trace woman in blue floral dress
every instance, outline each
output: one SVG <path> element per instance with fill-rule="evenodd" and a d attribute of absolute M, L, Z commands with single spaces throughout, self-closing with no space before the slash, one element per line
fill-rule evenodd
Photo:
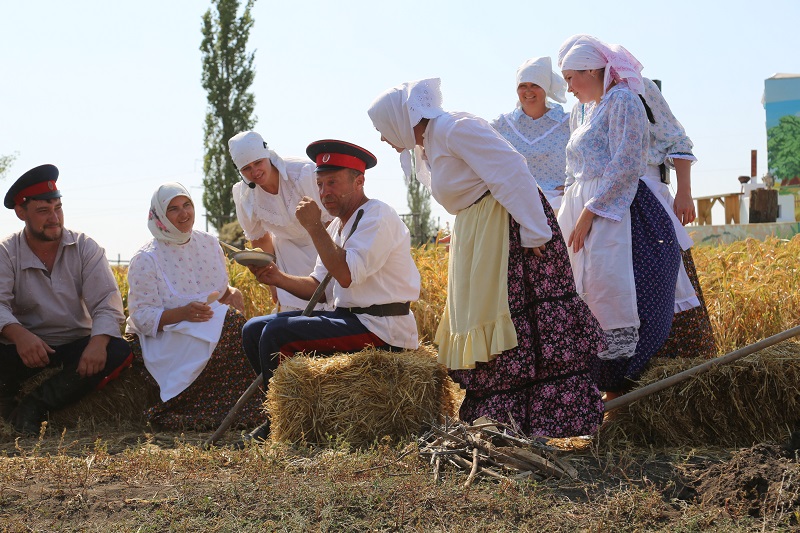
<path fill-rule="evenodd" d="M 592 374 L 608 400 L 624 392 L 668 337 L 672 321 L 681 248 L 669 213 L 642 178 L 646 173 L 649 142 L 649 124 L 652 114 L 643 102 L 644 85 L 641 75 L 641 65 L 624 47 L 604 43 L 593 37 L 584 35 L 570 38 L 559 52 L 559 65 L 571 91 L 580 102 L 572 111 L 570 122 L 571 136 L 567 146 L 567 188 L 558 220 L 567 242 L 578 291 L 602 325 L 609 347 L 601 353 Z"/>

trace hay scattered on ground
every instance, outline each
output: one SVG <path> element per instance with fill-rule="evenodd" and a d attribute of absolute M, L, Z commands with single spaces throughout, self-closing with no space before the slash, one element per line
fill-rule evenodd
<path fill-rule="evenodd" d="M 354 354 L 342 354 L 327 358 L 316 358 L 300 355 L 284 361 L 276 371 L 270 383 L 265 406 L 271 420 L 271 437 L 277 441 L 323 443 L 333 440 L 341 440 L 355 446 L 368 445 L 387 436 L 397 439 L 418 435 L 432 423 L 455 414 L 457 386 L 450 380 L 445 367 L 437 363 L 435 350 L 427 345 L 415 350 L 392 353 L 369 348 Z"/>
<path fill-rule="evenodd" d="M 703 444 L 738 447 L 750 446 L 758 442 L 784 442 L 791 432 L 800 427 L 800 342 L 786 341 L 729 364 L 720 366 L 661 391 L 641 399 L 622 409 L 601 430 L 601 440 L 663 446 L 699 445 Z M 645 386 L 705 362 L 704 358 L 691 359 L 655 359 L 638 383 Z"/>

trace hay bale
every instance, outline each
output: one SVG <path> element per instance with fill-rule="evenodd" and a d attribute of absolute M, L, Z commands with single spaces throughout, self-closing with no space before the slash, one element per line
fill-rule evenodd
<path fill-rule="evenodd" d="M 323 443 L 332 438 L 341 439 L 354 446 L 367 445 L 385 436 L 400 439 L 419 434 L 428 425 L 455 413 L 457 387 L 449 378 L 446 368 L 437 362 L 435 349 L 424 345 L 420 349 L 392 353 L 369 348 L 354 354 L 341 354 L 326 358 L 317 358 L 299 355 L 282 362 L 270 382 L 265 407 L 271 420 L 271 437 L 278 441 Z"/>
<path fill-rule="evenodd" d="M 80 421 L 93 427 L 104 428 L 117 428 L 121 426 L 132 426 L 142 429 L 146 428 L 147 422 L 144 414 L 147 409 L 160 401 L 158 387 L 141 362 L 135 360 L 133 365 L 121 373 L 119 377 L 99 391 L 93 391 L 78 402 L 50 414 L 50 428 L 73 427 Z"/>
<path fill-rule="evenodd" d="M 601 436 L 603 440 L 639 444 L 682 446 L 687 445 L 714 445 L 740 447 L 750 446 L 759 442 L 784 442 L 789 434 L 800 426 L 800 342 L 786 341 L 729 364 L 720 366 L 635 402 L 602 428 Z M 689 359 L 654 359 L 639 381 L 639 386 L 644 386 L 706 362 L 705 358 Z"/>
<path fill-rule="evenodd" d="M 135 359 L 133 365 L 122 372 L 118 378 L 99 391 L 93 391 L 79 401 L 62 409 L 49 413 L 48 429 L 59 433 L 63 428 L 89 427 L 94 429 L 117 430 L 121 428 L 145 428 L 147 423 L 143 412 L 159 401 L 159 390 L 153 379 L 147 373 L 140 359 Z M 28 393 L 54 374 L 60 371 L 60 368 L 48 368 L 25 382 L 20 390 L 20 397 Z M 0 423 L 0 437 L 9 437 L 14 436 L 13 430 L 7 423 Z"/>

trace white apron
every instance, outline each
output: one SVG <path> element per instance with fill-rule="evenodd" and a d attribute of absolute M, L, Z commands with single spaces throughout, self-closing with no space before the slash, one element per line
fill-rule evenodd
<path fill-rule="evenodd" d="M 210 306 L 214 313 L 212 318 L 205 322 L 193 322 L 183 321 L 165 326 L 155 337 L 139 332 L 130 316 L 127 320 L 128 328 L 139 336 L 145 366 L 160 387 L 160 399 L 165 402 L 179 394 L 189 387 L 205 368 L 220 338 L 228 306 L 214 301 Z M 177 293 L 161 268 L 156 257 L 155 263 L 167 287 L 174 295 L 198 301 L 205 302 L 210 292 L 192 295 Z"/>
<path fill-rule="evenodd" d="M 599 216 L 595 217 L 582 249 L 575 254 L 569 247 L 569 256 L 575 279 L 577 292 L 586 303 L 599 322 L 602 330 L 636 327 L 640 325 L 638 313 L 632 258 L 631 225 L 630 213 L 627 209 L 622 219 L 618 221 Z M 584 206 L 594 195 L 601 180 L 577 180 L 566 189 L 557 220 L 567 241 Z"/>

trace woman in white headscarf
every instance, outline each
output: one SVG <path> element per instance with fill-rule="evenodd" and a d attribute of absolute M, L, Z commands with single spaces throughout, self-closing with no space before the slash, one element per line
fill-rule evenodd
<path fill-rule="evenodd" d="M 401 160 L 416 171 L 416 177 L 429 186 L 435 199 L 456 216 L 451 245 L 446 308 L 436 335 L 440 361 L 450 369 L 450 374 L 467 392 L 459 416 L 469 423 L 481 416 L 514 423 L 528 435 L 570 436 L 593 433 L 602 421 L 602 399 L 589 374 L 592 360 L 604 346 L 602 332 L 584 302 L 577 296 L 564 242 L 553 213 L 521 155 L 485 121 L 468 113 L 443 111 L 438 78 L 402 84 L 383 93 L 371 104 L 368 113 L 383 139 L 402 154 Z"/>
<path fill-rule="evenodd" d="M 158 188 L 152 197 L 147 226 L 154 238 L 142 247 L 131 260 L 128 272 L 128 308 L 127 331 L 135 354 L 143 357 L 145 366 L 159 387 L 161 402 L 146 411 L 147 419 L 156 426 L 172 429 L 210 429 L 218 426 L 254 377 L 241 346 L 241 329 L 246 321 L 242 314 L 243 300 L 241 292 L 229 285 L 226 260 L 216 237 L 193 228 L 195 218 L 194 205 L 187 189 L 178 183 L 166 183 Z M 240 424 L 247 428 L 262 418 L 259 402 L 254 398 L 245 408 Z"/>
<path fill-rule="evenodd" d="M 624 392 L 668 337 L 672 320 L 681 246 L 688 236 L 682 226 L 673 224 L 671 209 L 640 179 L 648 169 L 649 125 L 653 118 L 643 99 L 644 89 L 640 63 L 622 46 L 605 44 L 592 36 L 582 35 L 570 38 L 559 51 L 559 65 L 571 91 L 579 101 L 571 113 L 571 135 L 567 148 L 567 189 L 558 219 L 567 241 L 577 289 L 600 322 L 608 340 L 608 349 L 600 354 L 592 375 L 609 400 Z"/>
<path fill-rule="evenodd" d="M 568 120 L 569 116 L 558 102 L 565 103 L 566 83 L 561 76 L 552 70 L 550 57 L 539 57 L 528 60 L 517 69 L 516 78 L 518 101 L 514 110 L 499 116 L 490 124 L 525 157 L 529 169 L 544 193 L 552 208 L 557 213 L 560 207 L 563 195 L 565 176 L 565 149 L 570 133 Z"/>
<path fill-rule="evenodd" d="M 271 150 L 258 132 L 244 130 L 228 140 L 230 154 L 243 179 L 232 187 L 233 199 L 236 207 L 237 217 L 247 239 L 256 247 L 276 255 L 276 264 L 282 272 L 298 276 L 308 276 L 314 269 L 317 253 L 310 236 L 296 218 L 295 211 L 302 198 L 307 195 L 321 205 L 315 174 L 316 165 L 306 158 L 282 157 Z M 279 304 L 279 311 L 303 311 L 308 303 L 286 291 L 272 287 L 273 297 Z M 322 222 L 326 225 L 334 218 L 323 209 Z M 324 304 L 318 304 L 315 309 L 320 310 L 330 309 Z"/>

